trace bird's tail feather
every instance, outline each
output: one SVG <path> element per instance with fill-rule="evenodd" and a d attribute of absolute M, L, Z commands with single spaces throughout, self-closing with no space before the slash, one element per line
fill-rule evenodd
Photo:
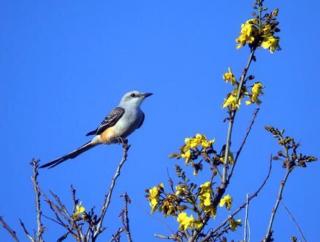
<path fill-rule="evenodd" d="M 69 159 L 72 159 L 76 157 L 82 153 L 94 147 L 97 144 L 95 144 L 90 141 L 89 141 L 77 149 L 63 156 L 56 159 L 41 166 L 39 167 L 42 168 L 52 168 L 56 166 Z"/>

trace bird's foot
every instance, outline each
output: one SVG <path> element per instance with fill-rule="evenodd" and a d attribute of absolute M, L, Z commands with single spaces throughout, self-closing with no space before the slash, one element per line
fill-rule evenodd
<path fill-rule="evenodd" d="M 118 137 L 117 140 L 117 142 L 123 145 L 128 145 L 128 140 L 127 139 L 122 137 Z"/>

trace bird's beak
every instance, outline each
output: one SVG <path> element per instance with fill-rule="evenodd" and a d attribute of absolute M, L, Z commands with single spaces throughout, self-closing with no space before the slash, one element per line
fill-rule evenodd
<path fill-rule="evenodd" d="M 141 95 L 145 98 L 150 96 L 154 94 L 152 93 L 146 92 L 148 93 L 144 93 Z"/>

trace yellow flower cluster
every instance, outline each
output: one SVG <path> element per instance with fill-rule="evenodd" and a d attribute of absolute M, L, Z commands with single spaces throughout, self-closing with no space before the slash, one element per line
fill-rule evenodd
<path fill-rule="evenodd" d="M 261 100 L 259 100 L 259 96 L 264 93 L 262 92 L 263 86 L 261 82 L 256 82 L 252 87 L 251 91 L 250 100 L 247 100 L 246 103 L 248 105 L 255 103 L 260 104 L 261 102 Z"/>
<path fill-rule="evenodd" d="M 81 203 L 80 203 L 76 205 L 74 212 L 72 215 L 72 217 L 74 220 L 78 220 L 84 216 L 85 214 L 86 209 L 85 208 Z"/>
<path fill-rule="evenodd" d="M 270 23 L 262 23 L 258 24 L 258 19 L 254 18 L 255 19 L 250 19 L 245 22 L 245 23 L 241 25 L 241 29 L 239 37 L 236 39 L 237 47 L 238 49 L 246 45 L 246 44 L 253 45 L 256 47 L 262 46 L 261 47 L 268 50 L 272 53 L 273 53 L 280 48 L 279 45 L 279 37 L 275 36 L 274 24 Z"/>
<path fill-rule="evenodd" d="M 241 225 L 241 219 L 238 219 L 236 220 L 231 217 L 229 219 L 229 225 L 231 230 L 234 231 L 236 230 L 239 225 Z"/>
<path fill-rule="evenodd" d="M 265 49 L 267 49 L 272 53 L 274 53 L 279 47 L 279 37 L 275 37 L 273 32 L 272 30 L 272 26 L 269 24 L 267 24 L 263 27 L 262 32 L 262 38 L 261 47 Z"/>
<path fill-rule="evenodd" d="M 232 198 L 229 194 L 227 195 L 226 195 L 220 200 L 219 205 L 220 207 L 224 207 L 224 206 L 228 209 L 226 210 L 230 210 L 230 209 L 232 205 Z"/>
<path fill-rule="evenodd" d="M 229 108 L 229 110 L 235 110 L 239 108 L 240 106 L 241 100 L 237 98 L 237 89 L 234 90 L 230 93 L 229 94 L 225 99 L 223 104 L 223 108 Z"/>
<path fill-rule="evenodd" d="M 176 190 L 175 195 L 178 196 L 183 196 L 187 194 L 188 193 L 187 186 L 184 184 L 180 184 L 175 187 Z"/>
<path fill-rule="evenodd" d="M 236 39 L 237 45 L 238 43 L 237 47 L 238 49 L 246 45 L 247 44 L 252 44 L 255 40 L 259 33 L 258 27 L 257 29 L 258 20 L 254 18 L 255 19 L 250 19 L 245 22 L 245 23 L 241 25 L 241 29 L 239 37 Z"/>
<path fill-rule="evenodd" d="M 196 148 L 199 147 L 205 149 L 211 147 L 214 142 L 214 140 L 208 140 L 205 135 L 197 133 L 194 137 L 185 138 L 184 144 L 181 148 L 181 158 L 184 158 L 187 164 L 191 159 L 192 158 L 192 154 L 191 150 Z"/>
<path fill-rule="evenodd" d="M 230 67 L 229 66 L 227 73 L 226 71 L 223 75 L 223 80 L 225 80 L 227 82 L 231 83 L 233 86 L 236 82 L 236 78 L 232 71 Z"/>
<path fill-rule="evenodd" d="M 177 216 L 177 220 L 179 224 L 179 230 L 184 230 L 184 231 L 188 229 L 198 229 L 202 227 L 202 223 L 194 219 L 193 215 L 188 216 L 187 213 L 183 212 Z"/>
<path fill-rule="evenodd" d="M 165 188 L 164 187 L 163 183 L 162 183 L 157 186 L 155 186 L 149 189 L 148 192 L 148 196 L 149 204 L 151 208 L 151 211 L 154 212 L 159 202 L 159 199 L 161 191 Z"/>
<path fill-rule="evenodd" d="M 216 208 L 212 206 L 212 194 L 213 192 L 211 188 L 211 181 L 210 183 L 209 181 L 204 183 L 200 186 L 199 197 L 200 203 L 200 207 L 208 214 L 212 217 L 214 217 L 216 214 Z"/>

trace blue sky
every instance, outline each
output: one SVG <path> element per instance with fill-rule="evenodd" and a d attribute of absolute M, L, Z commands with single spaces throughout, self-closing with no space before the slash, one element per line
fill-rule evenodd
<path fill-rule="evenodd" d="M 222 122 L 226 115 L 221 106 L 223 99 L 229 88 L 220 77 L 230 65 L 236 74 L 240 74 L 248 55 L 248 49 L 235 50 L 235 40 L 239 32 L 240 24 L 250 17 L 252 1 L 180 1 L 159 0 L 153 1 L 9 1 L 1 0 L 0 5 L 0 47 L 0 115 L 2 166 L 0 173 L 0 214 L 22 235 L 17 219 L 22 218 L 29 228 L 34 228 L 35 222 L 29 161 L 34 157 L 46 162 L 73 149 L 87 141 L 85 133 L 93 129 L 118 102 L 124 92 L 134 89 L 155 93 L 143 105 L 146 117 L 143 127 L 130 137 L 131 149 L 112 202 L 105 224 L 108 228 L 104 238 L 109 238 L 121 223 L 117 217 L 122 207 L 122 201 L 118 196 L 127 190 L 133 202 L 130 208 L 131 225 L 134 239 L 138 241 L 155 241 L 153 233 L 168 234 L 177 227 L 173 219 L 151 214 L 144 196 L 145 189 L 167 179 L 167 169 L 173 174 L 175 161 L 168 159 L 168 155 L 178 149 L 184 138 L 199 132 L 216 139 L 218 147 L 223 144 L 226 134 L 226 125 Z M 305 152 L 319 156 L 319 124 L 318 89 L 319 52 L 318 42 L 320 31 L 317 27 L 319 2 L 313 0 L 305 2 L 297 1 L 265 1 L 270 8 L 280 7 L 281 51 L 272 55 L 265 51 L 258 51 L 257 60 L 250 72 L 266 86 L 260 114 L 241 159 L 229 191 L 235 198 L 235 206 L 242 203 L 246 193 L 254 192 L 266 173 L 270 154 L 277 151 L 276 143 L 262 128 L 268 123 L 284 129 L 302 143 L 301 149 Z M 99 147 L 55 169 L 42 171 L 40 177 L 43 190 L 47 193 L 51 190 L 60 195 L 64 201 L 70 201 L 69 185 L 73 184 L 77 189 L 80 197 L 86 207 L 99 206 L 121 156 L 121 147 L 115 145 Z M 296 170 L 290 178 L 284 194 L 284 202 L 293 212 L 303 229 L 308 241 L 320 241 L 316 213 L 320 210 L 318 185 L 320 181 L 318 174 L 319 164 L 315 163 L 306 169 Z M 257 200 L 252 203 L 250 215 L 252 241 L 259 241 L 265 232 L 278 187 L 283 171 L 280 164 L 275 163 L 270 181 Z M 275 241 L 288 241 L 289 236 L 299 233 L 281 206 L 275 226 Z M 243 106 L 235 126 L 235 139 L 232 145 L 235 150 L 249 122 L 253 108 Z M 45 220 L 49 229 L 45 233 L 46 241 L 53 241 L 61 233 L 55 225 Z M 7 234 L 0 228 L 0 240 L 9 240 Z M 235 239 L 241 239 L 241 233 L 233 235 Z"/>

